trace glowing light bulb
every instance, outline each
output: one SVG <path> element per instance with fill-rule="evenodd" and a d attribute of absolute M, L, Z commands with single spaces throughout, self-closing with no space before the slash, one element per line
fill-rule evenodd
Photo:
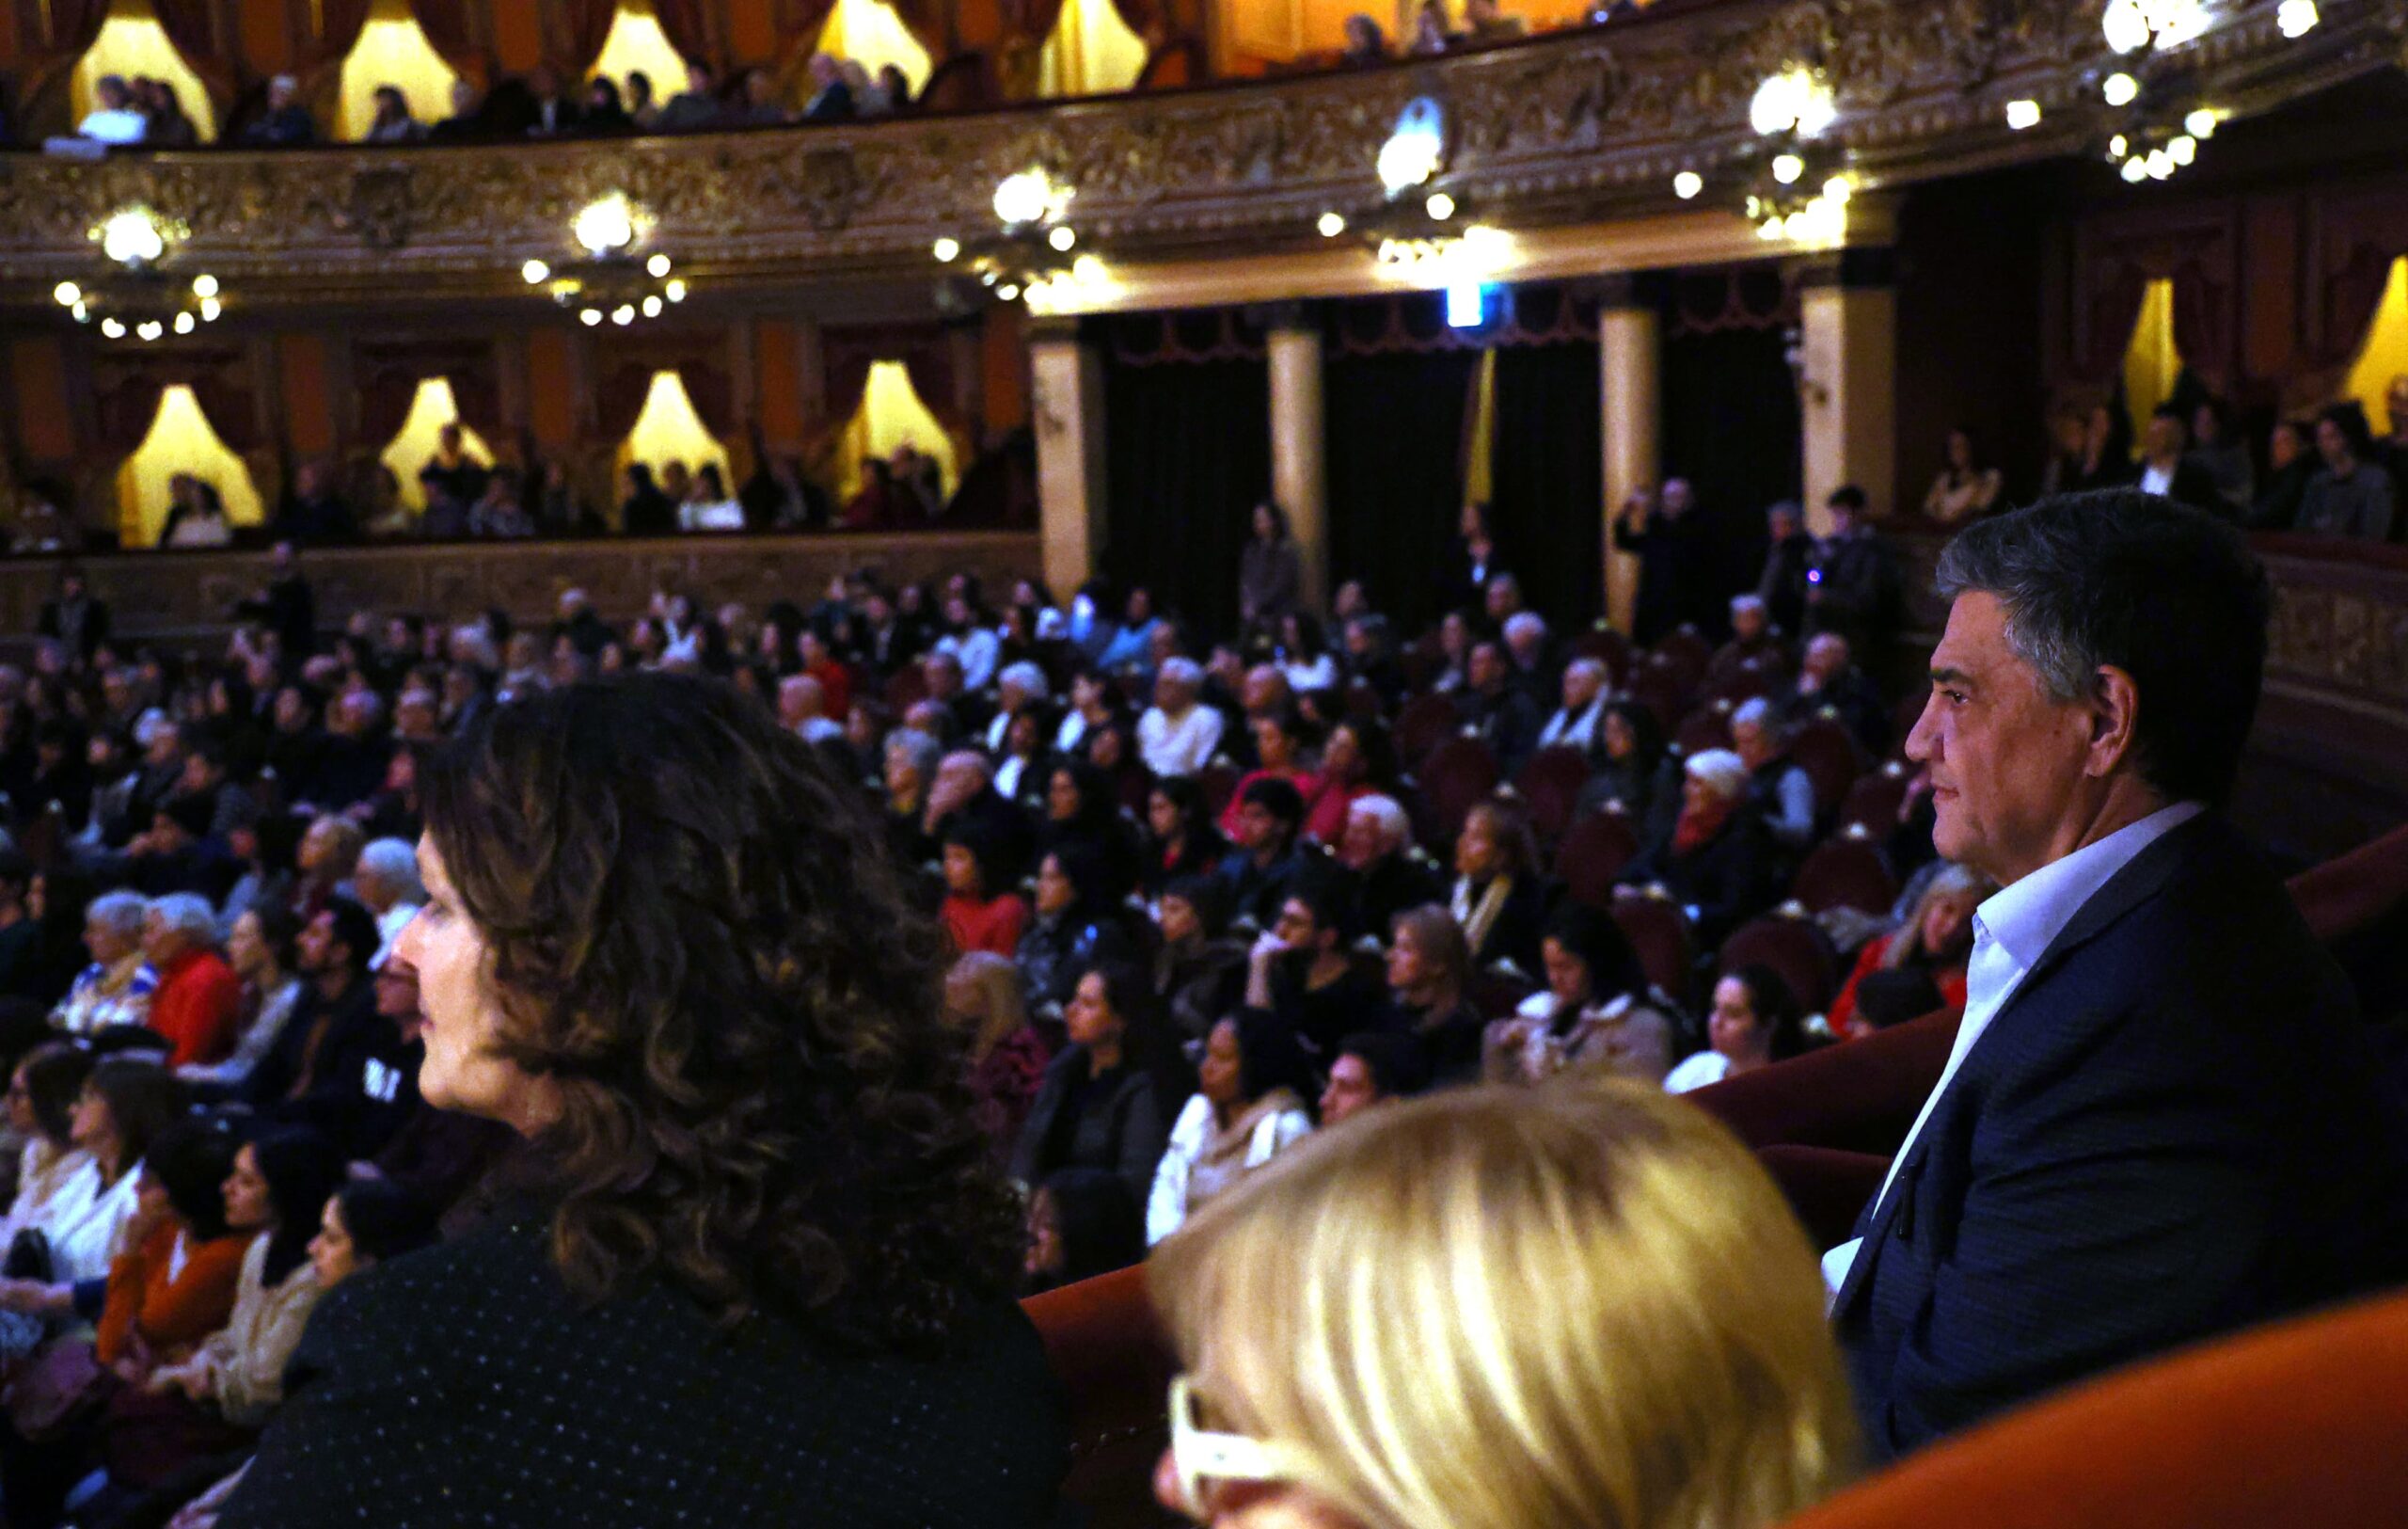
<path fill-rule="evenodd" d="M 127 332 L 125 325 L 118 319 L 112 317 L 103 319 L 101 324 L 101 330 L 105 337 L 114 340 L 123 338 Z"/>
<path fill-rule="evenodd" d="M 1049 232 L 1047 242 L 1052 248 L 1058 252 L 1067 252 L 1072 248 L 1076 241 L 1074 231 L 1069 226 L 1057 226 Z"/>
<path fill-rule="evenodd" d="M 2125 158 L 2129 152 L 2129 139 L 2125 135 L 2118 133 L 2109 140 L 2108 152 L 2110 157 L 2118 160 Z"/>
<path fill-rule="evenodd" d="M 2147 178 L 2147 167 L 2146 161 L 2137 155 L 2124 160 L 2120 172 L 2124 181 L 2135 184 Z"/>
<path fill-rule="evenodd" d="M 1456 210 L 1456 200 L 1447 193 L 1439 192 L 1430 195 L 1425 203 L 1425 211 L 1432 219 L 1443 222 L 1452 217 Z"/>
<path fill-rule="evenodd" d="M 997 296 L 1006 303 L 1019 299 L 1022 290 L 1018 284 L 1006 282 L 998 286 L 996 290 Z"/>
<path fill-rule="evenodd" d="M 2282 0 L 2276 14 L 2277 26 L 2284 38 L 2297 40 L 2318 25 L 2321 16 L 2314 0 Z"/>
<path fill-rule="evenodd" d="M 689 290 L 687 282 L 681 279 L 673 279 L 664 285 L 664 295 L 671 303 L 680 303 L 685 300 Z"/>
<path fill-rule="evenodd" d="M 1797 155 L 1785 153 L 1775 157 L 1771 163 L 1771 170 L 1775 180 L 1783 184 L 1794 184 L 1802 177 L 1805 168 L 1803 159 Z"/>
<path fill-rule="evenodd" d="M 78 300 L 70 310 L 72 316 L 78 323 L 87 322 L 90 316 L 87 303 Z"/>
<path fill-rule="evenodd" d="M 647 260 L 646 266 L 647 274 L 655 279 L 666 278 L 672 269 L 672 260 L 664 253 L 656 253 Z"/>
<path fill-rule="evenodd" d="M 222 303 L 216 297 L 207 297 L 202 300 L 199 306 L 199 315 L 203 322 L 215 322 L 223 312 Z"/>
<path fill-rule="evenodd" d="M 215 297 L 220 294 L 221 288 L 219 281 L 214 275 L 204 273 L 196 277 L 192 283 L 192 292 L 197 297 L 205 298 Z"/>
<path fill-rule="evenodd" d="M 958 259 L 961 251 L 961 246 L 958 240 L 948 237 L 941 237 L 934 242 L 931 248 L 932 257 L 942 263 L 948 263 Z"/>
<path fill-rule="evenodd" d="M 158 321 L 146 321 L 138 326 L 136 331 L 138 338 L 145 342 L 154 342 L 163 337 L 165 333 L 165 327 Z"/>
<path fill-rule="evenodd" d="M 2186 115 L 2183 125 L 2188 134 L 2197 139 L 2203 140 L 2212 137 L 2221 119 L 2219 114 L 2210 108 L 2196 108 Z"/>
<path fill-rule="evenodd" d="M 2177 167 L 2171 155 L 2163 149 L 2150 151 L 2145 161 L 2147 173 L 2153 179 L 2162 181 L 2171 177 Z"/>
<path fill-rule="evenodd" d="M 2178 167 L 2189 167 L 2194 162 L 2197 150 L 2197 140 L 2187 135 L 2175 136 L 2167 145 L 2167 152 Z"/>
<path fill-rule="evenodd" d="M 1702 193 L 1703 186 L 1703 177 L 1695 171 L 1685 170 L 1676 174 L 1672 183 L 1675 196 L 1684 200 L 1692 199 Z"/>
<path fill-rule="evenodd" d="M 520 273 L 524 281 L 531 286 L 540 285 L 549 279 L 550 269 L 547 263 L 539 259 L 530 259 L 522 265 Z"/>
<path fill-rule="evenodd" d="M 604 316 L 598 309 L 589 307 L 582 310 L 579 314 L 580 323 L 590 327 L 598 326 L 602 321 Z"/>
<path fill-rule="evenodd" d="M 180 311 L 175 317 L 173 327 L 176 333 L 180 335 L 192 334 L 197 327 L 197 320 L 191 311 Z"/>
<path fill-rule="evenodd" d="M 632 304 L 622 304 L 615 308 L 610 315 L 611 321 L 615 326 L 624 327 L 631 325 L 636 316 L 636 310 Z"/>
<path fill-rule="evenodd" d="M 642 312 L 645 318 L 656 318 L 662 312 L 664 306 L 662 298 L 657 295 L 648 295 L 642 300 Z"/>
<path fill-rule="evenodd" d="M 992 199 L 993 210 L 999 220 L 1009 227 L 1038 222 L 1058 209 L 1059 202 L 1068 199 L 1042 169 L 1029 169 L 1007 177 L 998 184 Z"/>
<path fill-rule="evenodd" d="M 1316 225 L 1319 234 L 1325 238 L 1336 238 L 1344 232 L 1348 225 L 1343 215 L 1334 210 L 1322 214 Z"/>
<path fill-rule="evenodd" d="M 2131 104 L 2139 96 L 2139 82 L 2129 72 L 2118 72 L 2107 77 L 2102 86 L 2103 98 L 2109 105 L 2118 107 Z"/>
<path fill-rule="evenodd" d="M 62 281 L 54 290 L 54 297 L 60 306 L 72 309 L 83 302 L 82 290 L 72 281 Z"/>
<path fill-rule="evenodd" d="M 144 263 L 157 260 L 165 251 L 165 236 L 147 209 L 135 208 L 114 215 L 103 224 L 101 240 L 104 255 L 113 262 L 125 264 Z"/>
<path fill-rule="evenodd" d="M 1846 205 L 1852 196 L 1854 188 L 1852 181 L 1845 175 L 1836 175 L 1827 180 L 1822 189 L 1822 197 L 1835 205 Z"/>
<path fill-rule="evenodd" d="M 633 212 L 624 195 L 614 194 L 588 205 L 578 214 L 573 223 L 573 234 L 579 246 L 596 257 L 626 247 L 634 238 Z"/>
<path fill-rule="evenodd" d="M 2038 102 L 2029 99 L 2020 99 L 2007 103 L 2005 109 L 2005 119 L 2011 131 L 2023 131 L 2038 125 L 2042 119 L 2042 111 Z"/>
<path fill-rule="evenodd" d="M 2148 45 L 2153 36 L 2153 29 L 2138 0 L 2111 0 L 2102 16 L 2101 23 L 2104 38 L 2110 48 L 2119 54 L 2128 54 Z"/>

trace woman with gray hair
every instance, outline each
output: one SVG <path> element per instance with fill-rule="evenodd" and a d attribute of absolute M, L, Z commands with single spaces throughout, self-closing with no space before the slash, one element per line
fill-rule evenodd
<path fill-rule="evenodd" d="M 119 890 L 95 899 L 87 910 L 84 943 L 92 959 L 52 1014 L 53 1024 L 68 1034 L 85 1036 L 114 1027 L 146 1025 L 159 976 L 145 957 L 140 942 L 148 905 L 139 894 Z"/>
<path fill-rule="evenodd" d="M 1772 857 L 1770 844 L 1762 821 L 1747 804 L 1751 772 L 1742 757 L 1729 750 L 1705 750 L 1690 756 L 1685 764 L 1681 810 L 1670 827 L 1623 873 L 1622 885 L 1654 889 L 1659 887 L 1687 913 L 1700 944 L 1711 948 L 1767 902 Z"/>

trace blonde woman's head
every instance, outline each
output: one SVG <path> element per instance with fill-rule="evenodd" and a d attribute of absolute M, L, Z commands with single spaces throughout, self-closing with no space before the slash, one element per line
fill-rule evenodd
<path fill-rule="evenodd" d="M 1781 1521 L 1838 1485 L 1853 1459 L 1853 1421 L 1813 1250 L 1774 1187 L 1743 1146 L 1700 1109 L 1639 1084 L 1567 1079 L 1537 1091 L 1465 1090 L 1403 1103 L 1310 1139 L 1207 1208 L 1149 1264 L 1152 1289 L 1199 1398 L 1203 1427 L 1261 1440 L 1291 1463 L 1296 1480 L 1279 1488 L 1230 1486 L 1208 1499 L 1221 1529 L 1290 1522 L 1388 1529 L 1746 1529 Z"/>

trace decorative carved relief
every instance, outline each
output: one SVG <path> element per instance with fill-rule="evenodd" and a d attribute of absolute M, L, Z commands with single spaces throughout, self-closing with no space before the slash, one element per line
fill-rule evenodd
<path fill-rule="evenodd" d="M 0 277 L 21 280 L 25 301 L 90 263 L 86 230 L 118 204 L 142 199 L 196 231 L 187 255 L 235 279 L 273 271 L 387 295 L 411 272 L 446 276 L 444 292 L 510 290 L 520 258 L 563 248 L 575 209 L 615 189 L 647 209 L 661 247 L 731 272 L 891 268 L 941 234 L 986 225 L 995 182 L 1035 162 L 1054 167 L 1078 188 L 1075 219 L 1135 255 L 1155 240 L 1192 248 L 1305 234 L 1303 217 L 1336 195 L 1370 191 L 1376 149 L 1410 96 L 1436 94 L 1461 126 L 1449 171 L 1490 216 L 1511 220 L 1519 202 L 1598 216 L 1667 208 L 1669 165 L 1746 141 L 1748 102 L 1764 76 L 1794 61 L 1826 70 L 1845 111 L 1836 134 L 1871 181 L 1909 181 L 2027 150 L 2000 122 L 2000 92 L 2045 93 L 2103 57 L 2099 0 L 1727 0 L 1723 3 L 1411 66 L 990 114 L 768 133 L 420 151 L 362 149 L 259 154 L 230 151 L 78 164 L 24 157 L 0 167 Z M 2263 25 L 2227 26 L 2198 46 L 2203 75 L 2245 81 L 2259 103 L 2385 63 L 2408 24 L 2408 0 L 2328 8 L 2324 25 L 2294 43 Z M 280 291 L 260 283 L 245 301 L 276 302 Z"/>

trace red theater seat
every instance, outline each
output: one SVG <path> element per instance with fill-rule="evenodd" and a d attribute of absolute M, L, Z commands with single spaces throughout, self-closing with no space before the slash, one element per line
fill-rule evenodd
<path fill-rule="evenodd" d="M 1689 1001 L 1695 948 L 1691 925 L 1682 909 L 1669 900 L 1626 892 L 1612 899 L 1610 910 L 1651 983 L 1684 1006 Z"/>
<path fill-rule="evenodd" d="M 1459 732 L 1462 719 L 1452 700 L 1445 694 L 1432 694 L 1419 697 L 1406 705 L 1398 717 L 1392 735 L 1401 758 L 1408 768 L 1415 768 L 1442 741 Z"/>
<path fill-rule="evenodd" d="M 1494 794 L 1500 775 L 1495 754 L 1483 739 L 1458 736 L 1443 741 L 1433 750 L 1418 771 L 1417 826 L 1425 844 L 1450 863 L 1453 842 L 1471 808 Z"/>
<path fill-rule="evenodd" d="M 2292 877 L 2288 885 L 2304 919 L 2321 941 L 2330 944 L 2374 924 L 2408 901 L 2408 827 L 2402 827 L 2347 853 Z"/>
<path fill-rule="evenodd" d="M 2022 1410 L 1919 1455 L 1788 1522 L 1787 1529 L 2397 1529 L 2408 1513 L 2408 1296 L 2396 1295 L 2216 1342 L 2111 1376 Z"/>
<path fill-rule="evenodd" d="M 1551 844 L 1560 839 L 1571 822 L 1579 794 L 1591 772 L 1587 757 L 1576 748 L 1557 744 L 1535 752 L 1518 773 L 1514 785 L 1528 807 L 1533 830 L 1543 842 Z"/>
<path fill-rule="evenodd" d="M 1810 854 L 1794 880 L 1791 893 L 1809 912 L 1818 914 L 1843 904 L 1877 916 L 1888 913 L 1897 895 L 1897 886 L 1871 840 L 1851 830 L 1822 844 Z"/>
<path fill-rule="evenodd" d="M 1166 1391 L 1177 1365 L 1149 1300 L 1141 1266 L 1074 1284 L 1029 1299 L 1023 1305 L 1045 1345 L 1053 1371 L 1063 1389 L 1071 1439 L 1071 1465 L 1064 1491 L 1090 1529 L 1148 1529 L 1178 1522 L 1153 1501 L 1150 1473 L 1167 1443 Z"/>
<path fill-rule="evenodd" d="M 1718 970 L 1724 975 L 1748 964 L 1764 964 L 1779 974 L 1806 1014 L 1825 1012 L 1838 991 L 1840 977 L 1837 958 L 1829 936 L 1812 919 L 1798 915 L 1775 913 L 1748 922 L 1725 940 L 1718 955 Z"/>
<path fill-rule="evenodd" d="M 1564 837 L 1557 854 L 1556 873 L 1570 897 L 1595 907 L 1610 908 L 1616 878 L 1639 851 L 1635 834 L 1624 813 L 1606 810 L 1578 820 Z"/>
<path fill-rule="evenodd" d="M 1818 1250 L 1834 1247 L 1851 1237 L 1859 1215 L 1879 1187 L 1890 1160 L 1887 1155 L 1804 1146 L 1777 1145 L 1762 1148 L 1757 1155 Z"/>

